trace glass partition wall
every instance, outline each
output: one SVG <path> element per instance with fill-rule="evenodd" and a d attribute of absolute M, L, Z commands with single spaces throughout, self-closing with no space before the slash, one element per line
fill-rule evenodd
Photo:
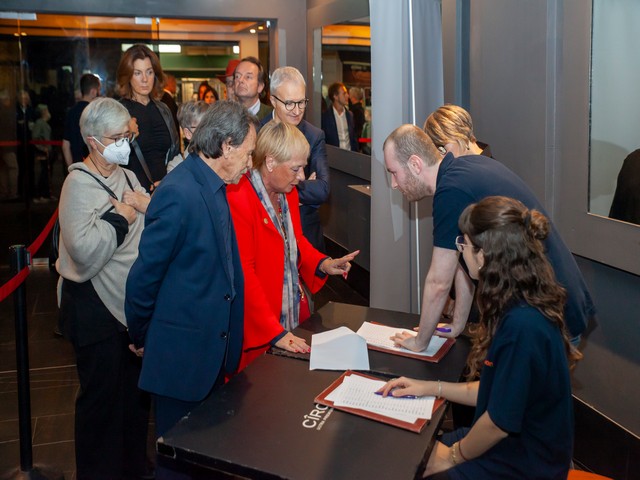
<path fill-rule="evenodd" d="M 0 237 L 0 249 L 18 242 L 28 244 L 36 237 L 55 208 L 66 170 L 61 148 L 66 112 L 80 98 L 79 81 L 84 72 L 96 74 L 101 80 L 101 95 L 117 97 L 116 70 L 123 51 L 135 43 L 145 43 L 157 53 L 165 72 L 176 77 L 177 89 L 175 98 L 178 103 L 192 99 L 201 82 L 207 81 L 221 98 L 225 98 L 226 84 L 217 76 L 224 75 L 229 60 L 251 55 L 259 58 L 269 70 L 269 29 L 275 23 L 265 20 L 213 20 L 146 17 L 120 17 L 0 12 L 0 203 L 0 217 L 3 227 Z M 32 137 L 32 128 L 46 105 L 50 117 L 47 122 L 51 126 L 49 162 L 36 161 L 37 150 Z M 6 263 L 4 254 L 0 263 Z"/>

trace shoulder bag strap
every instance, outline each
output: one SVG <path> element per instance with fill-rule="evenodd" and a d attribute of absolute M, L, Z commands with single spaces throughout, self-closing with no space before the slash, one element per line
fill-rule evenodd
<path fill-rule="evenodd" d="M 145 174 L 150 183 L 153 185 L 154 183 L 151 173 L 148 167 L 141 150 L 138 144 L 136 138 L 130 143 L 133 148 Z"/>
<path fill-rule="evenodd" d="M 153 185 L 154 181 L 150 171 L 140 148 L 138 144 L 136 139 L 129 143 L 134 150 L 136 155 L 145 174 L 151 185 Z M 127 107 L 124 100 L 128 99 L 120 99 L 120 103 Z"/>
<path fill-rule="evenodd" d="M 129 177 L 127 173 L 126 174 L 126 169 L 122 169 L 126 180 L 128 185 L 132 191 L 136 191 L 135 190 Z"/>
<path fill-rule="evenodd" d="M 171 146 L 170 147 L 166 154 L 165 161 L 165 166 L 176 155 L 179 150 L 179 140 L 177 134 L 176 126 L 174 124 L 173 117 L 169 108 L 162 101 L 158 100 L 152 99 L 163 119 L 170 135 Z"/>
<path fill-rule="evenodd" d="M 88 175 L 93 178 L 96 182 L 100 184 L 103 189 L 113 198 L 118 201 L 120 201 L 119 200 L 115 193 L 103 182 L 98 178 L 93 175 L 93 174 L 86 170 L 80 169 L 76 169 Z"/>

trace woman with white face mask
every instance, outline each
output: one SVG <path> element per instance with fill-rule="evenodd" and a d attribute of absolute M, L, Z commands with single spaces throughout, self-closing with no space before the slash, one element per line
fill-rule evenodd
<path fill-rule="evenodd" d="M 58 286 L 62 331 L 74 346 L 81 389 L 76 401 L 75 422 L 75 438 L 77 478 L 138 478 L 146 473 L 146 442 L 148 418 L 148 399 L 137 387 L 141 358 L 130 347 L 124 310 L 125 284 L 128 273 L 137 256 L 148 197 L 134 174 L 119 167 L 128 163 L 131 134 L 129 127 L 130 115 L 124 106 L 111 98 L 99 98 L 90 103 L 80 117 L 80 130 L 90 152 L 83 162 L 72 164 L 62 189 L 59 208 L 60 238 L 56 267 L 61 277 Z"/>

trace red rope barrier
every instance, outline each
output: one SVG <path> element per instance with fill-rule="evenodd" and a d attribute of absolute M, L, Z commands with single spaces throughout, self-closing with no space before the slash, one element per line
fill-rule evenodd
<path fill-rule="evenodd" d="M 0 287 L 0 302 L 12 294 L 15 289 L 26 279 L 30 272 L 28 267 L 26 267 L 17 274 L 6 283 Z M 27 249 L 31 256 L 33 258 L 44 242 L 56 222 L 58 215 L 58 209 L 56 209 L 43 230 L 34 241 Z"/>
<path fill-rule="evenodd" d="M 35 145 L 43 145 L 62 146 L 62 140 L 30 140 L 29 143 Z M 15 140 L 17 141 L 0 141 L 0 147 L 9 147 L 18 146 L 22 144 L 22 142 Z"/>
<path fill-rule="evenodd" d="M 43 230 L 30 246 L 27 249 L 31 256 L 33 258 L 42 245 L 44 241 L 53 227 L 57 219 L 58 215 L 58 210 L 57 207 Z"/>
<path fill-rule="evenodd" d="M 35 145 L 47 145 L 58 146 L 62 146 L 62 141 L 60 140 L 32 140 L 28 143 Z"/>

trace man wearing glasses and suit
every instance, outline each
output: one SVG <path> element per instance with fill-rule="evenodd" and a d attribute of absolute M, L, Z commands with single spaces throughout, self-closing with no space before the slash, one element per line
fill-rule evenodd
<path fill-rule="evenodd" d="M 298 188 L 300 203 L 300 211 L 303 234 L 318 251 L 325 251 L 323 234 L 318 209 L 328 198 L 330 189 L 329 178 L 329 171 L 326 152 L 325 137 L 323 131 L 303 119 L 308 101 L 306 97 L 306 83 L 303 76 L 296 68 L 287 66 L 276 69 L 271 77 L 271 102 L 274 108 L 273 113 L 262 120 L 262 126 L 271 120 L 288 123 L 297 126 L 310 144 L 310 154 L 305 171 L 305 180 L 298 183 Z"/>

